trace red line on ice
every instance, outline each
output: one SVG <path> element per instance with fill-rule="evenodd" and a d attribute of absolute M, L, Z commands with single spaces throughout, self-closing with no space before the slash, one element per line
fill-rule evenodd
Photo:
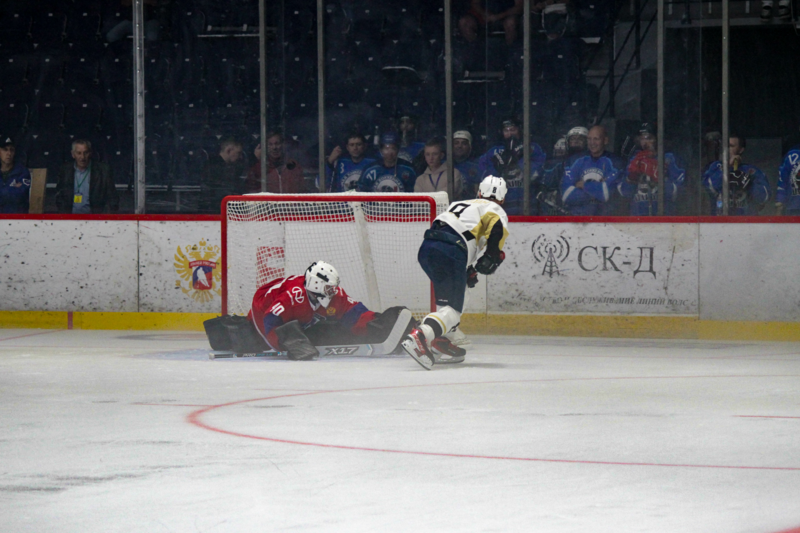
<path fill-rule="evenodd" d="M 718 465 L 604 461 L 568 459 L 552 459 L 466 454 L 361 447 L 289 440 L 240 433 L 223 429 L 207 424 L 201 420 L 201 416 L 213 410 L 247 403 L 285 398 L 335 393 L 412 388 L 475 385 L 568 381 L 625 380 L 648 379 L 750 378 L 799 377 L 795 375 L 730 375 L 728 376 L 651 376 L 595 378 L 567 378 L 451 383 L 374 387 L 350 389 L 316 391 L 241 400 L 205 407 L 192 412 L 186 418 L 187 422 L 203 429 L 232 436 L 279 443 L 347 450 L 444 457 L 554 463 L 662 467 L 750 470 L 800 471 L 800 467 L 782 467 L 731 465 Z M 783 533 L 800 533 L 799 531 L 780 532 Z"/>

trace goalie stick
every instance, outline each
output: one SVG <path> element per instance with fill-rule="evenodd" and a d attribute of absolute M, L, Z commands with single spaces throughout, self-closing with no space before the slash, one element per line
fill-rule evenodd
<path fill-rule="evenodd" d="M 411 311 L 404 309 L 400 313 L 390 333 L 382 343 L 376 344 L 353 344 L 337 345 L 317 346 L 321 357 L 334 356 L 370 356 L 387 355 L 392 353 L 400 342 L 412 317 Z M 254 353 L 245 353 L 239 354 L 228 351 L 213 351 L 209 353 L 209 360 L 219 359 L 253 357 L 266 357 L 286 355 L 286 352 L 274 351 L 269 351 Z"/>

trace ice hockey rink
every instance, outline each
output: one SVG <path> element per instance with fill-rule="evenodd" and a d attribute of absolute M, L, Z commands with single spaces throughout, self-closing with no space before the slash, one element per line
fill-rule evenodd
<path fill-rule="evenodd" d="M 330 357 L 311 362 L 266 359 L 208 360 L 208 344 L 201 332 L 0 330 L 0 458 L 0 529 L 5 532 L 443 531 L 773 533 L 800 527 L 800 343 L 588 339 L 540 337 L 476 337 L 465 362 L 425 371 L 406 355 L 368 358 Z"/>

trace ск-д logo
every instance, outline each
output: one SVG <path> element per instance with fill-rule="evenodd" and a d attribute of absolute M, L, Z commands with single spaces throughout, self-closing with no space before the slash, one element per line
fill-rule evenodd
<path fill-rule="evenodd" d="M 554 275 L 560 275 L 558 267 L 558 263 L 566 260 L 570 252 L 570 246 L 568 241 L 564 236 L 559 236 L 554 240 L 543 234 L 535 239 L 531 248 L 534 258 L 537 263 L 544 262 L 544 267 L 541 275 L 547 274 L 550 278 Z"/>

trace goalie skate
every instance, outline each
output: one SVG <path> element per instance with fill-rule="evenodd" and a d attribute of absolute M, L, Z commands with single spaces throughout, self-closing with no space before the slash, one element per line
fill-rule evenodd
<path fill-rule="evenodd" d="M 404 350 L 421 366 L 427 370 L 431 370 L 435 362 L 435 358 L 428 348 L 424 335 L 419 329 L 415 328 L 409 333 L 401 343 Z"/>
<path fill-rule="evenodd" d="M 436 364 L 451 364 L 460 363 L 465 360 L 466 351 L 453 343 L 446 337 L 441 337 L 434 339 L 431 343 L 431 350 L 434 356 L 434 360 Z"/>

